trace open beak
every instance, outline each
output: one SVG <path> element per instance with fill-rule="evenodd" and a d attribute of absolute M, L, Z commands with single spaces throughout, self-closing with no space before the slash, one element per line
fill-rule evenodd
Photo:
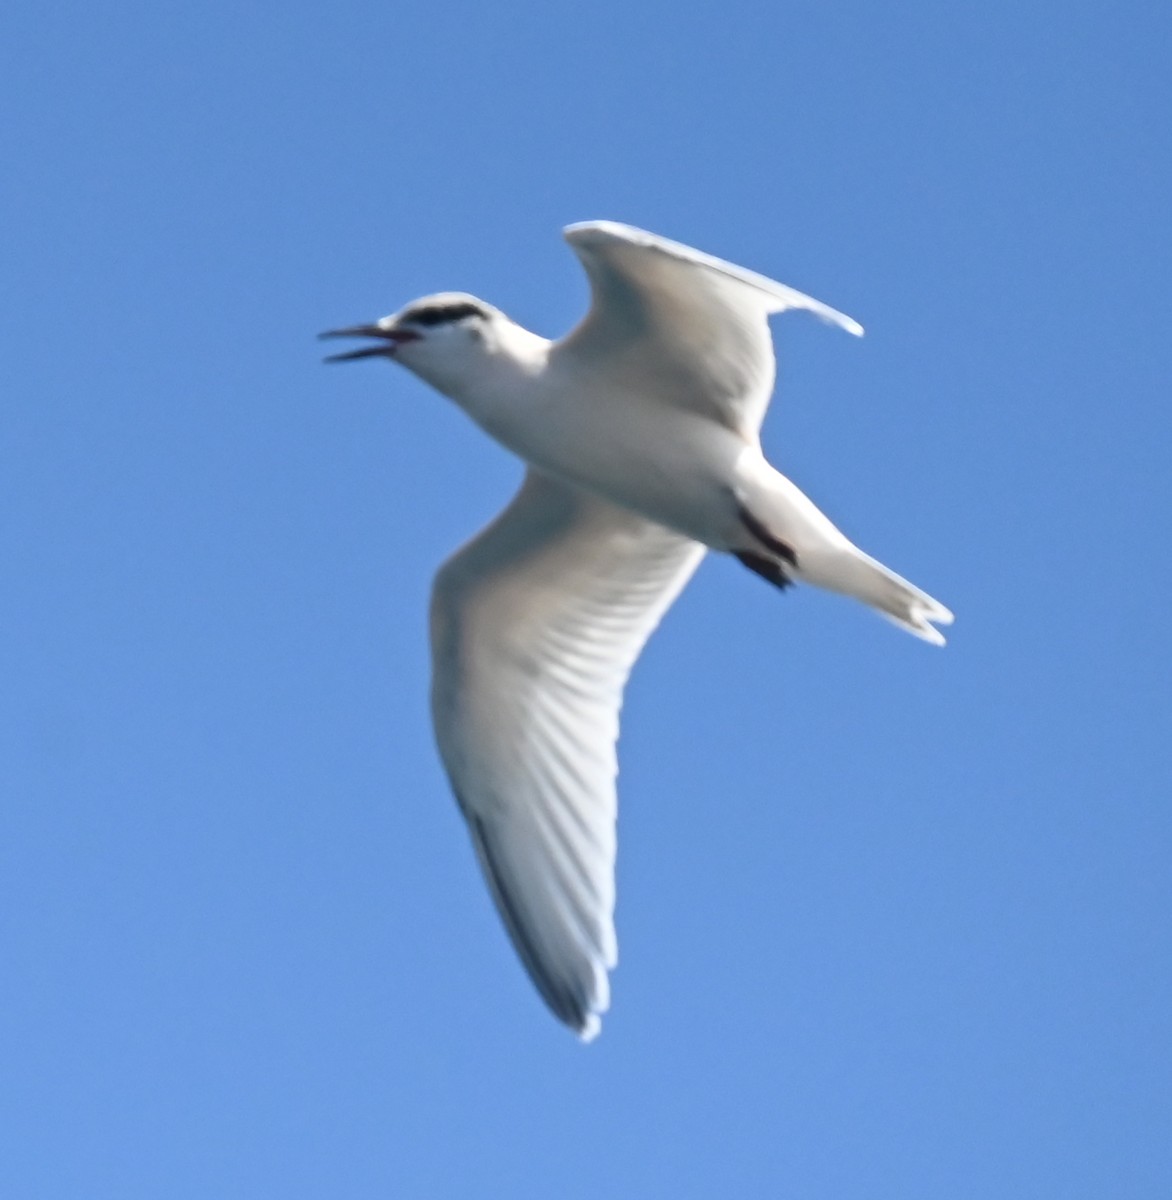
<path fill-rule="evenodd" d="M 379 324 L 369 324 L 347 327 L 323 332 L 319 335 L 320 339 L 347 337 L 366 337 L 378 339 L 378 344 L 327 356 L 324 362 L 340 362 L 375 357 L 393 357 L 398 346 L 419 338 L 419 334 L 407 329 L 399 329 Z"/>

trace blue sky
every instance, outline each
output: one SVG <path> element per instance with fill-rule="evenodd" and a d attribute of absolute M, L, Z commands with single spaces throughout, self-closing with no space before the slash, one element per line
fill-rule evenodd
<path fill-rule="evenodd" d="M 808 1199 L 1163 1198 L 1172 1190 L 1168 558 L 1170 101 L 1169 10 L 1160 4 L 595 4 L 84 5 L 68 2 L 9 13 L 0 43 L 2 334 L 0 740 L 0 1192 L 17 1198 L 790 1196 Z M 425 599 L 435 565 L 504 503 L 520 470 L 446 402 L 384 365 L 320 368 L 317 330 L 376 317 L 434 289 L 469 289 L 551 336 L 581 313 L 587 290 L 559 227 L 599 216 L 639 224 L 807 289 L 867 325 L 861 343 L 795 313 L 776 322 L 782 373 L 766 449 L 863 546 L 956 609 L 950 647 L 935 652 L 845 601 L 809 592 L 780 596 L 727 560 L 707 563 L 651 644 L 632 681 L 623 729 L 616 999 L 600 1040 L 585 1049 L 546 1015 L 501 934 L 437 764 L 426 715 Z"/>

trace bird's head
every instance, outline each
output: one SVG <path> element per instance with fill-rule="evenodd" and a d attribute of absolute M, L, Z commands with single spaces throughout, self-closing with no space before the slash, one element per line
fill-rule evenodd
<path fill-rule="evenodd" d="M 503 350 L 510 330 L 517 328 L 502 312 L 466 293 L 444 292 L 416 300 L 398 312 L 373 323 L 326 331 L 321 338 L 364 337 L 375 339 L 374 344 L 329 356 L 325 362 L 339 362 L 381 357 L 397 361 L 437 389 L 456 399 L 468 383 L 483 374 L 489 362 Z"/>

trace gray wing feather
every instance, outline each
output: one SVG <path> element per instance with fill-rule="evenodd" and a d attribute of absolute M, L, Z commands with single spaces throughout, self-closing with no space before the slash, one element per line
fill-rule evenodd
<path fill-rule="evenodd" d="M 703 547 L 637 516 L 530 471 L 518 495 L 496 521 L 450 559 L 436 576 L 431 613 L 433 662 L 432 710 L 441 756 L 469 827 L 478 859 L 512 943 L 542 996 L 555 1014 L 585 1038 L 593 1037 L 609 1001 L 608 972 L 618 957 L 613 922 L 618 717 L 626 678 L 643 645 L 704 554 Z"/>
<path fill-rule="evenodd" d="M 583 322 L 560 343 L 560 351 L 597 365 L 604 363 L 617 380 L 626 376 L 632 393 L 696 411 L 739 432 L 757 433 L 767 408 L 774 381 L 775 363 L 767 319 L 770 314 L 800 308 L 859 336 L 863 328 L 846 315 L 790 287 L 681 244 L 635 228 L 611 222 L 589 222 L 568 226 L 564 235 L 587 271 L 592 291 L 592 307 Z"/>

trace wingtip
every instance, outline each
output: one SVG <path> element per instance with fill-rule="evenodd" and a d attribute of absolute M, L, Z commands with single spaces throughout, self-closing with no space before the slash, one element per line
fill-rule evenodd
<path fill-rule="evenodd" d="M 599 1015 L 595 1013 L 589 1013 L 575 1032 L 581 1043 L 587 1045 L 594 1041 L 601 1031 L 601 1020 Z"/>
<path fill-rule="evenodd" d="M 806 306 L 825 322 L 833 325 L 856 337 L 864 336 L 864 327 L 858 322 L 844 313 L 816 301 L 812 302 Z"/>

